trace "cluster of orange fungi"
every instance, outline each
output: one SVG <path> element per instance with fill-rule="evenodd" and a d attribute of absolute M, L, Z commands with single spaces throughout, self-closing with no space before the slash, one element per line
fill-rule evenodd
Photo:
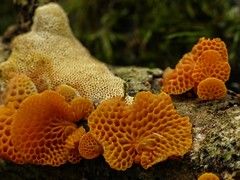
<path fill-rule="evenodd" d="M 185 54 L 176 66 L 175 69 L 167 68 L 163 75 L 163 91 L 169 94 L 181 94 L 191 89 L 194 89 L 200 99 L 205 100 L 223 99 L 226 96 L 227 90 L 225 83 L 229 78 L 230 74 L 230 66 L 228 62 L 228 58 L 227 49 L 225 43 L 221 39 L 217 38 L 212 39 L 200 38 L 199 42 L 195 45 L 189 53 Z"/>
<path fill-rule="evenodd" d="M 2 104 L 0 108 L 0 158 L 20 164 L 32 164 L 58 166 L 67 162 L 74 163 L 78 163 L 82 158 L 87 159 L 92 159 L 97 157 L 102 154 L 107 162 L 113 169 L 124 170 L 130 167 L 135 163 L 142 165 L 145 169 L 172 156 L 183 156 L 190 148 L 192 143 L 191 124 L 188 117 L 183 117 L 178 114 L 173 105 L 170 96 L 163 92 L 155 95 L 149 92 L 141 92 L 137 94 L 131 106 L 125 102 L 123 98 L 119 97 L 112 98 L 104 101 L 94 110 L 94 105 L 89 100 L 79 96 L 76 90 L 66 85 L 60 85 L 54 90 L 46 90 L 40 93 L 30 78 L 23 74 L 17 74 L 9 81 L 7 89 L 2 97 Z M 76 122 L 83 119 L 87 120 L 89 128 L 88 132 Z"/>
<path fill-rule="evenodd" d="M 226 88 L 224 82 L 228 80 L 229 76 L 230 68 L 225 44 L 219 39 L 215 39 L 211 40 L 202 38 L 193 48 L 191 52 L 183 56 L 175 69 L 167 69 L 164 74 L 163 90 L 166 91 L 158 94 L 153 94 L 150 92 L 140 92 L 136 94 L 132 103 L 128 103 L 121 97 L 116 97 L 108 99 L 102 102 L 94 110 L 94 105 L 88 99 L 81 97 L 75 89 L 67 85 L 60 85 L 54 90 L 46 90 L 39 93 L 34 83 L 25 74 L 16 74 L 9 82 L 6 90 L 2 96 L 2 104 L 0 107 L 0 158 L 20 164 L 26 163 L 31 164 L 58 166 L 67 162 L 73 163 L 77 163 L 83 158 L 88 159 L 92 159 L 102 155 L 111 168 L 118 170 L 124 170 L 131 167 L 134 163 L 140 165 L 146 169 L 157 163 L 165 160 L 170 157 L 183 156 L 190 148 L 192 143 L 191 124 L 188 117 L 183 117 L 178 114 L 168 94 L 180 94 L 195 87 L 199 98 L 204 99 L 218 99 L 224 97 L 226 93 Z M 89 128 L 88 132 L 81 126 L 79 127 L 77 122 L 83 119 L 87 120 Z"/>
<path fill-rule="evenodd" d="M 91 140 L 82 128 L 78 128 L 75 122 L 83 118 L 87 118 L 90 113 L 94 108 L 93 104 L 88 100 L 84 98 L 76 96 L 75 98 L 73 95 L 71 100 L 55 91 L 47 90 L 39 94 L 34 84 L 26 75 L 21 74 L 17 74 L 9 81 L 7 89 L 2 98 L 3 100 L 0 110 L 0 157 L 7 160 L 10 160 L 16 163 L 21 164 L 25 163 L 34 164 L 58 166 L 67 162 L 75 163 L 80 161 L 82 157 L 79 152 L 79 147 L 82 151 L 86 151 L 85 156 L 92 150 L 87 149 L 92 146 Z M 95 156 L 97 156 L 103 152 L 99 151 Z M 100 145 L 95 143 L 94 145 L 100 147 Z M 61 92 L 69 91 L 67 89 Z M 67 98 L 70 102 L 65 101 Z M 81 146 L 79 146 L 80 142 L 81 137 Z M 73 139 L 77 136 L 77 140 Z"/>

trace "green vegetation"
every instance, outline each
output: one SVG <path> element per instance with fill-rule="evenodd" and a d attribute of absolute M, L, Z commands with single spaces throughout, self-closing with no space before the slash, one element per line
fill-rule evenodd
<path fill-rule="evenodd" d="M 225 41 L 229 50 L 229 55 L 232 68 L 232 81 L 240 82 L 240 77 L 239 73 L 240 63 L 238 62 L 240 42 L 240 0 L 200 0 L 175 0 L 171 1 L 167 0 L 99 0 L 59 0 L 59 2 L 69 14 L 71 24 L 75 34 L 90 50 L 94 55 L 108 63 L 118 65 L 134 65 L 164 68 L 168 66 L 174 66 L 184 53 L 190 51 L 192 46 L 198 41 L 199 37 L 220 37 Z M 6 11 L 6 7 L 1 7 L 5 14 L 1 10 L 1 19 L 4 15 L 4 21 L 0 20 L 0 33 L 6 27 L 6 23 L 12 17 L 12 13 Z M 7 0 L 6 6 L 13 10 L 13 8 Z"/>
<path fill-rule="evenodd" d="M 8 0 L 3 0 L 2 2 L 1 0 L 0 11 L 0 36 L 2 36 L 2 34 L 6 29 L 6 28 L 14 23 L 15 23 L 16 15 L 16 10 L 14 10 L 13 6 L 13 2 Z"/>
<path fill-rule="evenodd" d="M 212 0 L 184 0 L 176 0 L 172 1 L 166 0 L 150 0 L 146 1 L 128 0 L 69 0 L 60 2 L 68 13 L 75 34 L 91 51 L 97 57 L 111 64 L 122 65 L 135 65 L 164 68 L 168 66 L 173 67 L 182 55 L 191 50 L 191 47 L 197 42 L 200 37 L 220 37 L 225 41 L 229 50 L 229 55 L 232 68 L 232 77 L 231 81 L 240 82 L 240 76 L 239 72 L 240 66 L 238 59 L 240 56 L 240 1 Z"/>

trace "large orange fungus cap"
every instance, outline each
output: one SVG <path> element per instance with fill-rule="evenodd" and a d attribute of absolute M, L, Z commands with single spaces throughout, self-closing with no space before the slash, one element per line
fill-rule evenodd
<path fill-rule="evenodd" d="M 12 127 L 12 133 L 13 143 L 14 147 L 24 155 L 26 162 L 36 164 L 57 166 L 65 163 L 68 159 L 68 150 L 65 146 L 66 140 L 69 135 L 73 133 L 76 129 L 76 125 L 73 123 L 74 115 L 69 104 L 65 101 L 64 97 L 53 91 L 48 90 L 39 94 L 33 95 L 29 97 L 23 102 L 18 110 L 13 117 L 14 119 Z"/>
<path fill-rule="evenodd" d="M 170 96 L 163 92 L 157 95 L 155 95 L 149 92 L 139 92 L 136 96 L 132 105 L 127 105 L 122 98 L 112 98 L 101 103 L 97 108 L 89 117 L 89 121 L 90 131 L 92 134 L 103 147 L 104 151 L 103 156 L 112 168 L 119 170 L 124 170 L 132 166 L 134 162 L 142 165 L 146 169 L 159 162 L 165 160 L 169 157 L 174 156 L 182 156 L 188 151 L 192 144 L 191 125 L 188 117 L 181 117 L 176 111 L 172 103 Z"/>
<path fill-rule="evenodd" d="M 103 155 L 105 159 L 111 167 L 111 168 L 119 170 L 124 170 L 130 167 L 133 163 L 135 154 L 134 147 L 132 144 L 133 138 L 131 135 L 131 128 L 128 124 L 128 118 L 129 114 L 127 105 L 123 99 L 119 97 L 115 97 L 104 101 L 99 105 L 97 106 L 96 110 L 92 112 L 88 119 L 88 123 L 90 128 L 90 132 L 94 137 L 103 147 L 104 152 Z"/>

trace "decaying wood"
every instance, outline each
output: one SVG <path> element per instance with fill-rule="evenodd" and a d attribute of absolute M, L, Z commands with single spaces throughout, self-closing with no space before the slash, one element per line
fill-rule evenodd
<path fill-rule="evenodd" d="M 240 104 L 239 97 L 234 93 L 230 91 L 225 99 L 216 101 L 201 101 L 194 97 L 190 97 L 189 94 L 173 97 L 174 103 L 177 109 L 180 114 L 189 116 L 193 125 L 193 143 L 192 150 L 182 158 L 169 159 L 154 166 L 147 170 L 136 165 L 124 172 L 115 171 L 111 169 L 102 157 L 92 160 L 84 160 L 75 165 L 67 164 L 60 167 L 37 166 L 29 165 L 18 165 L 2 161 L 0 167 L 1 177 L 17 179 L 79 179 L 149 179 L 185 180 L 194 179 L 203 172 L 208 171 L 215 172 L 224 179 L 236 179 L 240 177 Z M 161 77 L 161 69 L 153 69 L 133 67 L 116 67 L 112 69 L 115 74 L 127 81 L 128 87 L 128 92 L 132 95 L 141 90 L 150 90 L 156 92 L 160 89 L 159 81 Z"/>

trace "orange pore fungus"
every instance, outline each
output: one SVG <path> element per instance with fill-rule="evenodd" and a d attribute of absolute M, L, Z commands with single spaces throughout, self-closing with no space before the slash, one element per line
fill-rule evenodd
<path fill-rule="evenodd" d="M 123 99 L 117 97 L 105 101 L 100 104 L 95 111 L 92 112 L 88 119 L 89 122 L 90 132 L 103 147 L 104 151 L 103 155 L 105 159 L 113 169 L 124 170 L 132 166 L 134 162 L 142 165 L 146 169 L 159 162 L 165 160 L 169 157 L 174 156 L 182 156 L 188 151 L 192 144 L 191 125 L 188 117 L 182 117 L 178 114 L 173 105 L 170 96 L 163 92 L 157 95 L 155 95 L 149 92 L 139 92 L 135 97 L 133 104 L 129 105 L 126 104 Z"/>
<path fill-rule="evenodd" d="M 202 175 L 198 177 L 198 180 L 219 180 L 219 177 L 213 173 L 206 173 L 202 174 Z"/>
<path fill-rule="evenodd" d="M 65 84 L 60 84 L 62 85 L 57 86 L 55 90 L 57 92 L 63 96 L 64 96 L 66 101 L 69 102 L 75 98 L 76 97 L 80 96 L 78 91 L 72 87 Z"/>
<path fill-rule="evenodd" d="M 221 39 L 217 38 L 212 39 L 200 38 L 198 43 L 193 47 L 191 52 L 183 56 L 183 57 L 174 69 L 168 69 L 164 72 L 163 77 L 163 85 L 162 90 L 169 94 L 181 94 L 193 88 L 195 92 L 198 91 L 197 93 L 201 99 L 209 100 L 218 99 L 224 97 L 226 92 L 226 88 L 224 84 L 229 78 L 231 69 L 228 62 L 228 58 L 227 49 L 225 43 Z M 214 81 L 217 85 L 216 89 L 212 87 L 213 80 L 205 80 L 208 78 L 215 78 L 220 81 Z M 216 95 L 212 94 L 216 91 Z M 207 84 L 208 82 L 212 82 L 208 85 Z"/>
<path fill-rule="evenodd" d="M 70 105 L 65 101 L 63 96 L 59 95 L 57 92 L 46 90 L 40 94 L 36 94 L 29 97 L 24 101 L 22 103 L 20 107 L 13 117 L 12 132 L 13 145 L 24 156 L 26 162 L 36 164 L 58 166 L 66 162 L 68 159 L 69 152 L 65 145 L 67 137 L 71 134 L 76 130 L 76 125 L 73 123 L 74 119 L 74 114 L 71 109 Z"/>
<path fill-rule="evenodd" d="M 102 147 L 90 132 L 88 132 L 82 136 L 79 143 L 78 149 L 81 156 L 82 157 L 86 159 L 92 159 L 97 157 L 103 153 L 103 149 Z"/>
<path fill-rule="evenodd" d="M 194 64 L 191 53 L 186 53 L 188 54 L 185 54 L 176 66 L 174 70 L 172 69 L 167 68 L 164 73 L 163 76 L 163 91 L 169 94 L 180 94 L 185 92 L 193 88 L 194 84 L 192 77 L 192 71 Z"/>
<path fill-rule="evenodd" d="M 206 79 L 200 82 L 197 87 L 197 94 L 200 99 L 204 100 L 208 100 L 221 99 L 225 97 L 227 93 L 227 89 L 223 81 L 220 80 L 216 78 L 206 78 Z"/>
<path fill-rule="evenodd" d="M 80 139 L 86 132 L 84 128 L 82 127 L 80 127 L 76 129 L 72 134 L 67 137 L 66 142 L 66 147 L 69 149 L 73 149 L 77 147 L 78 149 L 78 146 Z"/>
<path fill-rule="evenodd" d="M 79 127 L 79 128 L 75 130 L 72 134 L 68 136 L 66 140 L 66 144 L 65 144 L 67 149 L 69 150 L 68 160 L 69 162 L 74 164 L 79 162 L 82 158 L 80 155 L 78 148 L 81 137 L 86 133 L 85 129 L 83 127 Z"/>
<path fill-rule="evenodd" d="M 85 120 L 89 115 L 92 111 L 93 111 L 94 107 L 93 103 L 88 99 L 80 96 L 77 90 L 65 84 L 61 84 L 63 85 L 56 86 L 58 87 L 54 90 L 64 97 L 67 102 L 70 103 L 71 107 L 74 112 L 75 116 L 75 121 L 77 121 L 84 118 Z"/>
<path fill-rule="evenodd" d="M 206 38 L 202 37 L 204 38 L 200 38 L 197 44 L 193 47 L 191 52 L 193 56 L 193 60 L 195 61 L 199 60 L 198 59 L 204 51 L 209 50 L 213 50 L 217 51 L 220 55 L 222 60 L 224 61 L 228 61 L 228 57 L 227 50 L 225 43 L 219 38 L 215 38 L 211 39 Z"/>
<path fill-rule="evenodd" d="M 132 143 L 134 139 L 131 135 L 131 129 L 128 118 L 129 114 L 127 105 L 123 99 L 119 97 L 115 97 L 104 101 L 99 105 L 97 106 L 96 110 L 91 113 L 88 119 L 88 124 L 90 128 L 91 133 L 103 147 L 104 152 L 103 155 L 105 159 L 112 168 L 118 170 L 124 170 L 130 167 L 133 163 L 135 154 L 134 147 Z"/>
<path fill-rule="evenodd" d="M 0 108 L 0 157 L 4 159 L 10 160 L 16 163 L 20 164 L 24 163 L 24 158 L 21 154 L 15 147 L 13 144 L 12 137 L 12 132 L 13 116 L 16 111 L 19 107 L 22 101 L 27 98 L 27 97 L 36 93 L 37 93 L 37 90 L 31 79 L 26 76 L 27 75 L 19 74 L 14 74 L 12 79 L 8 82 L 6 90 L 3 95 L 3 104 Z"/>
<path fill-rule="evenodd" d="M 16 150 L 17 149 L 13 146 L 12 139 L 12 135 L 11 126 L 13 121 L 12 117 L 15 111 L 13 109 L 2 106 L 0 108 L 0 158 L 7 160 L 10 160 L 18 164 L 20 164 L 24 163 L 24 159 L 20 152 Z"/>
<path fill-rule="evenodd" d="M 196 63 L 193 70 L 192 77 L 193 78 L 195 83 L 199 83 L 203 80 L 209 77 L 214 77 L 219 79 L 225 82 L 229 79 L 230 73 L 230 66 L 228 62 L 226 61 L 222 61 L 221 58 L 222 60 L 220 53 L 214 50 L 207 50 L 203 52 L 202 53 Z"/>
<path fill-rule="evenodd" d="M 33 94 L 37 93 L 37 89 L 33 82 L 32 82 L 30 78 L 23 74 L 15 74 L 15 75 L 8 83 L 6 91 L 3 96 L 3 100 L 5 105 L 8 107 L 15 109 L 18 109 L 22 101 L 27 97 Z"/>
<path fill-rule="evenodd" d="M 73 99 L 70 103 L 70 104 L 75 116 L 75 119 L 76 121 L 82 119 L 87 119 L 90 113 L 93 111 L 94 107 L 93 103 L 88 99 L 86 98 L 81 97 L 77 97 Z"/>

